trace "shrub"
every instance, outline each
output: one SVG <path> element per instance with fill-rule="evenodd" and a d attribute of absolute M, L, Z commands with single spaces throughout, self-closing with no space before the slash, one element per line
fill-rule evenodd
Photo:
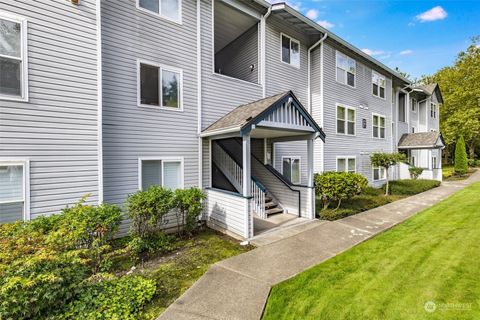
<path fill-rule="evenodd" d="M 436 180 L 428 180 L 424 179 L 412 180 L 405 179 L 407 180 L 397 180 L 391 182 L 391 191 L 392 195 L 412 195 L 420 193 L 439 186 L 440 182 Z M 385 185 L 382 187 L 385 188 Z"/>
<path fill-rule="evenodd" d="M 154 296 L 156 289 L 155 281 L 143 278 L 139 276 L 125 276 L 120 278 L 116 278 L 107 275 L 106 279 L 101 279 L 97 282 L 91 283 L 85 288 L 75 301 L 70 303 L 68 309 L 62 317 L 66 319 L 103 319 L 107 320 L 112 319 L 133 320 L 138 319 L 138 315 L 147 302 L 149 302 Z"/>
<path fill-rule="evenodd" d="M 456 143 L 455 151 L 454 168 L 455 173 L 458 174 L 463 175 L 467 173 L 468 168 L 467 155 L 466 151 L 465 142 L 463 136 L 460 136 Z"/>
<path fill-rule="evenodd" d="M 145 239 L 152 237 L 159 231 L 162 224 L 164 224 L 164 218 L 173 207 L 173 192 L 169 189 L 158 186 L 153 186 L 146 190 L 142 190 L 128 197 L 126 203 L 126 207 L 128 211 L 128 215 L 132 222 L 131 233 L 135 236 Z"/>
<path fill-rule="evenodd" d="M 323 204 L 323 210 L 327 209 L 331 202 L 336 201 L 338 209 L 342 201 L 350 198 L 361 193 L 363 189 L 367 186 L 368 182 L 366 178 L 360 174 L 344 172 L 327 172 L 322 174 L 317 174 L 315 177 L 315 190 L 316 194 L 321 200 Z"/>
<path fill-rule="evenodd" d="M 417 180 L 420 175 L 422 174 L 424 169 L 423 168 L 415 167 L 410 167 L 409 170 L 411 176 L 413 180 Z"/>
<path fill-rule="evenodd" d="M 381 153 L 372 153 L 370 157 L 372 166 L 375 167 L 380 167 L 385 168 L 386 176 L 386 183 L 385 194 L 388 195 L 389 193 L 389 168 L 407 159 L 403 153 L 385 153 L 379 152 Z"/>
<path fill-rule="evenodd" d="M 479 167 L 480 165 L 480 160 L 476 159 L 468 159 L 468 166 L 471 167 Z"/>
<path fill-rule="evenodd" d="M 197 226 L 198 218 L 201 213 L 203 209 L 203 204 L 202 202 L 205 198 L 205 194 L 198 188 L 192 188 L 188 189 L 179 189 L 175 190 L 173 205 L 176 209 L 177 217 L 177 225 L 179 233 L 182 225 L 183 229 L 186 233 L 191 234 Z"/>
<path fill-rule="evenodd" d="M 173 250 L 174 248 L 175 237 L 171 235 L 168 235 L 160 231 L 156 233 L 144 238 L 137 236 L 132 237 L 128 244 L 128 249 L 137 256 L 143 253 L 151 254 L 156 252 L 165 253 Z"/>

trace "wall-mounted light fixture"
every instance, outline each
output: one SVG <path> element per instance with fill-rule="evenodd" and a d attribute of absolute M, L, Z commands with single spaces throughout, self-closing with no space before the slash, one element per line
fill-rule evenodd
<path fill-rule="evenodd" d="M 81 0 L 70 0 L 71 3 L 75 5 L 78 5 L 80 1 Z"/>
<path fill-rule="evenodd" d="M 255 69 L 255 64 L 251 64 L 249 67 L 251 72 L 253 72 Z"/>

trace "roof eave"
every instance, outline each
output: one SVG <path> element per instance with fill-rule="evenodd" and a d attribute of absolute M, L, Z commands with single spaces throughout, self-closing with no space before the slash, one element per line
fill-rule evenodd
<path fill-rule="evenodd" d="M 305 16 L 285 3 L 278 3 L 272 5 L 272 11 L 280 10 L 284 10 L 288 12 L 296 17 L 305 23 L 311 26 L 324 34 L 327 33 L 329 38 L 331 38 L 337 42 L 361 56 L 365 59 L 373 63 L 387 72 L 394 76 L 398 79 L 406 83 L 411 84 L 411 81 L 403 77 L 399 73 L 388 67 L 379 61 L 368 55 L 358 48 L 349 43 L 338 36 Z"/>

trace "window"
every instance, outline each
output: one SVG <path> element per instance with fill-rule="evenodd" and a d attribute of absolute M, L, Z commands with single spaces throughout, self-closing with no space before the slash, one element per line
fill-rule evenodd
<path fill-rule="evenodd" d="M 0 14 L 0 99 L 27 100 L 28 96 L 27 88 L 28 78 L 27 80 L 26 37 L 26 20 L 16 18 Z"/>
<path fill-rule="evenodd" d="M 143 63 L 139 63 L 139 99 L 138 104 L 141 106 L 147 106 L 160 107 L 172 110 L 182 110 L 182 101 L 181 97 L 182 93 L 182 71 L 174 68 L 153 65 Z"/>
<path fill-rule="evenodd" d="M 436 108 L 436 104 L 432 103 L 430 105 L 430 114 L 432 118 L 436 118 L 437 113 Z"/>
<path fill-rule="evenodd" d="M 294 184 L 300 184 L 301 179 L 300 170 L 300 157 L 282 157 L 282 170 L 283 176 L 287 178 L 288 180 Z"/>
<path fill-rule="evenodd" d="M 410 158 L 410 165 L 414 166 L 415 168 L 416 164 L 416 157 L 412 155 Z"/>
<path fill-rule="evenodd" d="M 437 159 L 434 155 L 432 158 L 432 169 L 437 169 Z"/>
<path fill-rule="evenodd" d="M 372 70 L 372 91 L 373 95 L 379 97 L 383 99 L 385 99 L 385 86 L 386 84 L 385 77 L 376 72 Z"/>
<path fill-rule="evenodd" d="M 399 96 L 398 117 L 400 118 L 398 120 L 401 122 L 406 122 L 406 114 L 405 105 L 406 101 L 405 98 L 405 94 L 401 93 L 400 92 Z"/>
<path fill-rule="evenodd" d="M 415 133 L 415 127 L 412 126 L 411 129 L 411 133 Z"/>
<path fill-rule="evenodd" d="M 372 123 L 373 127 L 373 137 L 376 138 L 380 138 L 384 139 L 385 137 L 385 117 L 383 116 L 377 115 L 373 115 L 373 119 Z"/>
<path fill-rule="evenodd" d="M 286 63 L 296 67 L 300 67 L 300 42 L 283 34 L 281 34 L 281 57 L 282 61 Z"/>
<path fill-rule="evenodd" d="M 354 108 L 340 105 L 337 105 L 337 134 L 355 135 L 355 119 L 356 117 Z"/>
<path fill-rule="evenodd" d="M 141 9 L 158 15 L 164 18 L 177 22 L 181 22 L 181 0 L 137 0 L 137 7 Z"/>
<path fill-rule="evenodd" d="M 417 100 L 412 98 L 411 103 L 411 108 L 412 112 L 416 113 L 417 111 Z"/>
<path fill-rule="evenodd" d="M 341 53 L 337 51 L 336 54 L 336 80 L 342 84 L 346 84 L 352 87 L 355 87 L 356 65 L 356 61 Z"/>
<path fill-rule="evenodd" d="M 337 172 L 346 172 L 355 173 L 356 171 L 356 158 L 354 157 L 338 157 L 337 160 Z"/>
<path fill-rule="evenodd" d="M 153 185 L 159 185 L 174 190 L 179 188 L 183 188 L 183 159 L 140 159 L 140 178 L 139 189 L 146 190 Z"/>
<path fill-rule="evenodd" d="M 374 181 L 385 180 L 386 178 L 386 171 L 384 167 L 373 167 L 373 179 Z"/>
<path fill-rule="evenodd" d="M 25 162 L 2 162 L 0 165 L 0 224 L 10 222 L 27 219 L 26 210 L 27 209 L 26 198 L 27 191 L 26 182 L 27 166 Z"/>

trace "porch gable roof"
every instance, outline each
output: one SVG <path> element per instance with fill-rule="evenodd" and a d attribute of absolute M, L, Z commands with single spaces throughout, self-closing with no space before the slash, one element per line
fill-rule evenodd
<path fill-rule="evenodd" d="M 442 136 L 439 132 L 433 131 L 431 132 L 422 132 L 406 134 L 403 134 L 398 144 L 398 149 L 439 149 L 444 148 L 445 144 Z"/>
<path fill-rule="evenodd" d="M 325 134 L 318 124 L 314 120 L 295 96 L 292 91 L 287 91 L 272 96 L 239 106 L 228 113 L 209 126 L 202 132 L 201 136 L 210 136 L 227 132 L 232 132 L 239 131 L 241 136 L 247 134 L 257 126 L 265 126 L 274 125 L 278 128 L 282 128 L 288 130 L 302 130 L 319 133 L 320 138 L 325 141 Z"/>

